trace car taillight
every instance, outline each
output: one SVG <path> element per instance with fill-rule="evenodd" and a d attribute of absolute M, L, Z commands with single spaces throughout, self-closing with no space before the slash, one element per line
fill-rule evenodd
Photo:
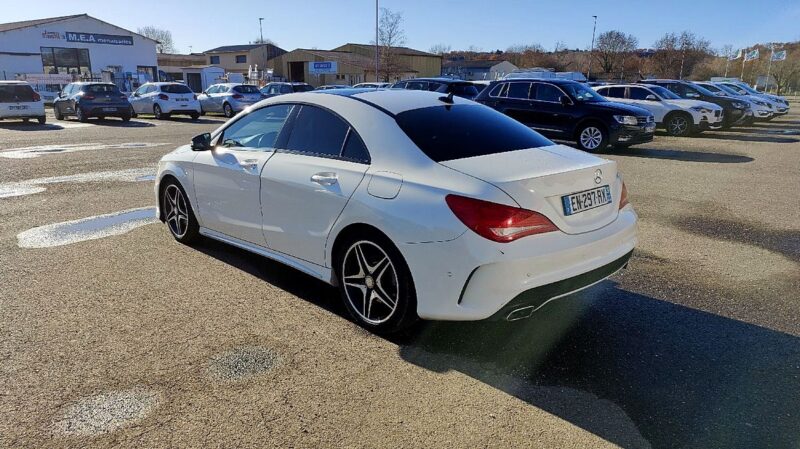
<path fill-rule="evenodd" d="M 40 100 L 41 98 L 39 94 L 35 92 L 34 92 L 32 96 L 32 100 L 35 102 L 41 101 Z"/>
<path fill-rule="evenodd" d="M 162 93 L 163 94 L 159 94 L 158 97 L 161 100 L 169 100 L 169 97 L 167 95 Z"/>
<path fill-rule="evenodd" d="M 123 94 L 124 95 L 120 95 L 119 98 L 124 100 L 125 99 L 129 98 L 127 96 Z"/>
<path fill-rule="evenodd" d="M 239 100 L 244 98 L 243 95 L 239 94 L 235 94 L 231 97 L 234 99 L 235 99 Z"/>
<path fill-rule="evenodd" d="M 446 201 L 449 207 L 459 220 L 474 232 L 483 237 L 496 242 L 507 243 L 526 236 L 556 231 L 558 227 L 551 222 L 546 216 L 533 211 L 481 200 L 451 194 L 446 196 Z"/>
<path fill-rule="evenodd" d="M 621 209 L 627 205 L 629 204 L 628 195 L 627 189 L 625 184 L 623 181 L 622 185 L 620 202 L 619 209 Z"/>
<path fill-rule="evenodd" d="M 81 99 L 90 100 L 94 100 L 96 97 L 92 94 L 83 94 L 81 97 Z"/>

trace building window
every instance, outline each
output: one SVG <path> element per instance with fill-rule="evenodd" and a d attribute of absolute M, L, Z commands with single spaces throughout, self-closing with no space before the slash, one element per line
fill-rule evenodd
<path fill-rule="evenodd" d="M 236 55 L 235 60 L 236 63 L 239 64 L 247 63 L 247 56 L 245 55 Z"/>
<path fill-rule="evenodd" d="M 89 53 L 89 49 L 71 48 L 45 47 L 40 47 L 44 74 L 72 74 L 89 75 L 91 72 Z"/>
<path fill-rule="evenodd" d="M 219 56 L 210 56 L 210 64 L 219 64 L 220 62 Z"/>

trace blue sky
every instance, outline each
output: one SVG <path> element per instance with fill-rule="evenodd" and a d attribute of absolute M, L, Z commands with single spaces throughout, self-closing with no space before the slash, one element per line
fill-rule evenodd
<path fill-rule="evenodd" d="M 615 29 L 638 36 L 641 47 L 648 47 L 665 32 L 689 30 L 709 40 L 716 49 L 728 44 L 737 48 L 760 42 L 800 40 L 800 0 L 712 1 L 708 0 L 624 1 L 596 1 L 574 0 L 549 1 L 495 0 L 381 0 L 381 5 L 404 13 L 407 46 L 425 50 L 438 43 L 450 45 L 454 49 L 465 49 L 472 45 L 484 50 L 505 49 L 512 44 L 539 43 L 550 50 L 558 40 L 566 42 L 569 48 L 584 48 L 590 46 L 593 15 L 598 15 L 598 32 Z M 61 0 L 37 0 L 15 3 L 14 8 L 4 7 L 0 20 L 5 22 L 72 14 L 86 13 L 119 26 L 133 30 L 140 26 L 153 25 L 171 30 L 179 52 L 203 51 L 217 46 L 246 43 L 259 36 L 258 17 L 264 17 L 264 35 L 288 50 L 300 47 L 327 49 L 349 42 L 368 42 L 374 38 L 374 0 L 344 0 L 258 1 L 240 0 L 228 2 L 200 0 L 194 1 L 118 1 L 114 0 L 69 2 Z"/>

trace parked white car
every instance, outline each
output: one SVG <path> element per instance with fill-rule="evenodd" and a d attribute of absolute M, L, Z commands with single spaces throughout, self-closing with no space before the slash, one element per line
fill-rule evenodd
<path fill-rule="evenodd" d="M 733 84 L 748 92 L 751 95 L 768 99 L 778 104 L 779 106 L 775 114 L 782 115 L 788 113 L 790 107 L 789 102 L 786 98 L 781 96 L 758 91 L 745 83 L 740 81 L 731 81 L 727 83 Z"/>
<path fill-rule="evenodd" d="M 789 109 L 788 102 L 781 98 L 763 94 L 751 88 L 744 83 L 728 82 L 721 82 L 716 84 L 718 84 L 728 88 L 747 99 L 752 101 L 758 100 L 768 105 L 773 113 L 773 116 L 783 115 L 787 114 Z"/>
<path fill-rule="evenodd" d="M 264 98 L 256 85 L 248 85 L 236 83 L 222 83 L 210 86 L 207 90 L 198 96 L 203 114 L 210 112 L 220 112 L 229 118 L 258 102 Z"/>
<path fill-rule="evenodd" d="M 698 81 L 693 83 L 701 86 L 719 96 L 731 97 L 743 102 L 747 103 L 752 111 L 753 116 L 752 120 L 759 120 L 764 121 L 769 120 L 775 116 L 774 108 L 768 100 L 755 97 L 739 93 L 735 90 L 723 83 L 715 83 Z"/>
<path fill-rule="evenodd" d="M 31 118 L 35 119 L 41 124 L 46 124 L 46 118 L 44 106 L 44 102 L 39 94 L 25 81 L 0 81 L 0 120 L 11 119 L 20 119 L 27 123 Z"/>
<path fill-rule="evenodd" d="M 384 82 L 366 82 L 364 83 L 360 83 L 353 86 L 353 88 L 388 88 L 390 87 L 392 83 Z"/>
<path fill-rule="evenodd" d="M 653 113 L 658 126 L 666 129 L 669 134 L 675 136 L 686 136 L 709 129 L 717 129 L 722 127 L 723 117 L 723 108 L 715 104 L 699 100 L 683 99 L 664 87 L 644 84 L 618 84 L 592 87 L 595 91 L 615 102 L 630 104 L 644 108 Z"/>
<path fill-rule="evenodd" d="M 376 332 L 390 332 L 406 327 L 418 318 L 440 320 L 523 319 L 553 300 L 603 280 L 626 265 L 635 246 L 637 221 L 615 162 L 553 142 L 506 115 L 466 99 L 422 91 L 395 90 L 351 91 L 286 94 L 263 100 L 213 132 L 201 135 L 160 159 L 155 190 L 158 216 L 178 241 L 188 243 L 202 235 L 271 258 L 339 287 L 346 308 L 361 325 Z"/>
<path fill-rule="evenodd" d="M 144 84 L 131 94 L 129 101 L 134 112 L 133 117 L 137 114 L 153 114 L 156 119 L 165 119 L 173 115 L 188 115 L 195 120 L 199 118 L 201 111 L 201 107 L 196 95 L 184 84 L 172 82 L 155 82 Z"/>

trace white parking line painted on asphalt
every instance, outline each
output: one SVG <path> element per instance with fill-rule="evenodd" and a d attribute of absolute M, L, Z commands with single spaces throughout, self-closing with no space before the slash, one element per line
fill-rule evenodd
<path fill-rule="evenodd" d="M 70 221 L 41 226 L 17 234 L 18 246 L 24 248 L 44 248 L 67 245 L 84 241 L 98 239 L 111 236 L 121 235 L 139 227 L 158 222 L 154 207 L 132 209 Z"/>
<path fill-rule="evenodd" d="M 127 182 L 143 182 L 155 180 L 155 168 L 138 168 L 115 171 L 93 172 L 72 175 L 50 177 L 33 179 L 9 183 L 0 184 L 0 199 L 4 198 L 28 195 L 42 192 L 47 189 L 41 185 L 64 183 L 78 183 L 112 181 Z"/>
<path fill-rule="evenodd" d="M 166 143 L 145 143 L 135 142 L 133 143 L 109 144 L 94 143 L 51 145 L 47 145 L 9 149 L 0 151 L 0 157 L 15 159 L 20 159 L 33 158 L 51 154 L 57 154 L 81 151 L 112 149 L 129 149 L 148 148 L 157 146 L 166 145 Z"/>

